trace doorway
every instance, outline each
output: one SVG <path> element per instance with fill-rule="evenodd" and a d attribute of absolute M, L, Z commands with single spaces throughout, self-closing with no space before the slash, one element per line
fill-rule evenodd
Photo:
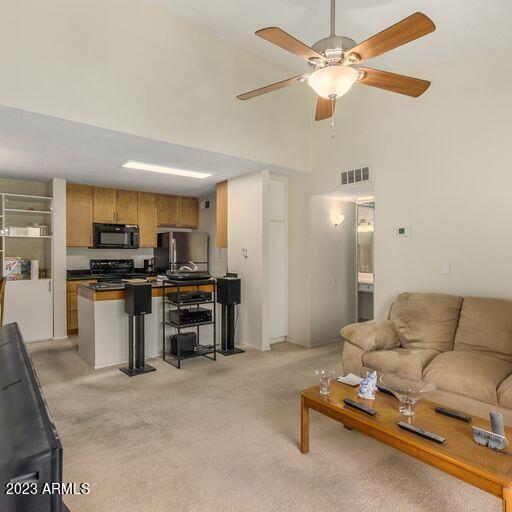
<path fill-rule="evenodd" d="M 374 319 L 374 231 L 375 203 L 373 199 L 372 201 L 357 203 L 357 306 L 357 322 L 363 322 Z"/>

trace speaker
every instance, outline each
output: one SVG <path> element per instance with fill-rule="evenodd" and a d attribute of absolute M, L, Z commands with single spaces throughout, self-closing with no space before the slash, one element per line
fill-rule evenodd
<path fill-rule="evenodd" d="M 130 315 L 135 316 L 147 314 L 152 314 L 152 285 L 148 283 L 125 283 L 125 312 Z"/>
<path fill-rule="evenodd" d="M 169 336 L 170 346 L 170 352 L 177 357 L 178 353 L 178 342 L 179 340 L 180 351 L 180 355 L 187 355 L 195 352 L 197 344 L 197 337 L 196 333 L 192 332 L 183 333 Z"/>
<path fill-rule="evenodd" d="M 241 298 L 241 282 L 240 278 L 230 277 L 221 277 L 217 279 L 217 301 L 218 303 L 227 305 L 240 304 Z"/>

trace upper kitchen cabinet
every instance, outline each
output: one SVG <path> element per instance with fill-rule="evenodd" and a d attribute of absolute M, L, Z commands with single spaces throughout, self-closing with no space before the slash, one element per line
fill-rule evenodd
<path fill-rule="evenodd" d="M 67 184 L 67 247 L 87 247 L 92 246 L 93 202 L 93 188 L 85 185 Z"/>
<path fill-rule="evenodd" d="M 175 196 L 159 194 L 158 197 L 158 226 L 167 227 L 175 227 L 179 226 L 179 197 Z"/>
<path fill-rule="evenodd" d="M 135 191 L 117 190 L 117 204 L 116 223 L 125 224 L 138 224 L 138 193 Z"/>
<path fill-rule="evenodd" d="M 145 247 L 152 248 L 157 246 L 157 227 L 158 223 L 157 204 L 157 195 L 150 193 L 137 192 L 138 220 L 140 239 L 140 247 Z"/>
<path fill-rule="evenodd" d="M 195 197 L 181 197 L 179 202 L 180 210 L 180 227 L 183 227 L 197 229 L 199 226 L 199 199 Z"/>
<path fill-rule="evenodd" d="M 94 187 L 93 193 L 94 217 L 94 223 L 117 223 L 117 190 L 115 189 Z"/>

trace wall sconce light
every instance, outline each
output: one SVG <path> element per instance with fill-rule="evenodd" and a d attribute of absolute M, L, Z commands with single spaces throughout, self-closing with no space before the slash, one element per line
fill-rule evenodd
<path fill-rule="evenodd" d="M 346 217 L 342 214 L 336 213 L 331 213 L 330 215 L 330 219 L 335 228 L 336 227 L 344 222 L 345 218 Z"/>

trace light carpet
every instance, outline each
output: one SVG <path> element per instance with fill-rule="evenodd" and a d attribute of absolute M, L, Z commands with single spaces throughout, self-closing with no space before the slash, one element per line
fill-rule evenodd
<path fill-rule="evenodd" d="M 72 512 L 266 511 L 376 511 L 497 512 L 501 510 L 500 500 L 408 457 L 357 432 L 345 430 L 341 425 L 311 411 L 311 452 L 304 456 L 298 449 L 300 426 L 300 390 L 316 383 L 315 368 L 329 366 L 340 372 L 341 343 L 307 349 L 288 343 L 277 344 L 268 352 L 249 351 L 237 356 L 219 357 L 217 363 L 201 358 L 185 361 L 180 371 L 156 358 L 151 361 L 158 371 L 130 379 L 115 368 L 94 371 L 81 359 L 73 341 L 53 341 L 30 344 L 30 352 L 59 432 L 64 449 L 64 481 L 69 482 L 90 482 L 91 494 L 83 496 L 68 496 L 65 500 Z"/>

